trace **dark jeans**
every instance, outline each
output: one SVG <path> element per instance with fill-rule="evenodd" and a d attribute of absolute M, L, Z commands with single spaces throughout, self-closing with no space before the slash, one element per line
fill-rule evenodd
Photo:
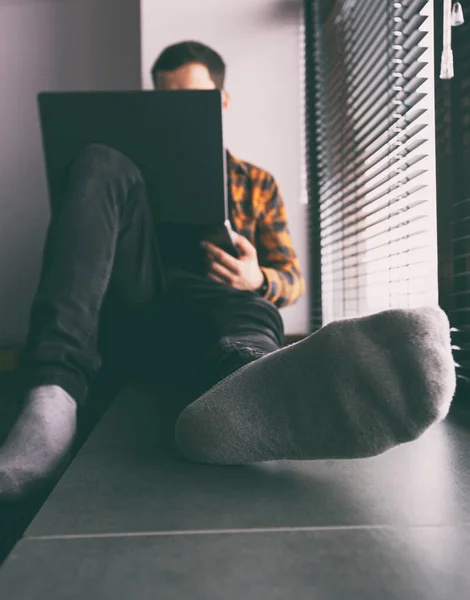
<path fill-rule="evenodd" d="M 105 371 L 116 388 L 129 378 L 149 374 L 163 380 L 174 378 L 197 382 L 203 391 L 245 364 L 279 348 L 283 342 L 283 327 L 279 310 L 253 292 L 243 292 L 162 263 L 144 181 L 139 170 L 127 157 L 105 146 L 94 145 L 85 148 L 70 167 L 64 186 L 63 202 L 52 216 L 44 251 L 42 273 L 31 311 L 29 334 L 24 357 L 24 372 L 28 387 L 46 384 L 61 385 L 82 407 L 90 396 L 91 387 Z"/>

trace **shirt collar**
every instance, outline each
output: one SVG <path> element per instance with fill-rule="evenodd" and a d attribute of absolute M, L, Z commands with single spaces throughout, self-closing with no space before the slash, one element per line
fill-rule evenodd
<path fill-rule="evenodd" d="M 238 171 L 247 176 L 249 175 L 248 169 L 245 163 L 239 159 L 235 158 L 227 149 L 227 164 L 229 168 L 229 169 L 233 169 Z"/>

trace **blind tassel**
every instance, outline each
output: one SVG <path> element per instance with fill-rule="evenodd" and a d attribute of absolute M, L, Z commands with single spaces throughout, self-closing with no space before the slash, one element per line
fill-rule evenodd
<path fill-rule="evenodd" d="M 464 16 L 462 7 L 460 3 L 459 2 L 455 2 L 452 8 L 452 12 L 451 25 L 454 27 L 464 24 Z"/>
<path fill-rule="evenodd" d="M 452 35 L 451 30 L 452 26 L 458 26 L 464 24 L 464 17 L 462 7 L 458 1 L 452 4 L 452 0 L 444 0 L 443 5 L 443 48 L 441 60 L 441 66 L 440 79 L 452 79 L 454 76 L 453 54 L 451 40 Z"/>

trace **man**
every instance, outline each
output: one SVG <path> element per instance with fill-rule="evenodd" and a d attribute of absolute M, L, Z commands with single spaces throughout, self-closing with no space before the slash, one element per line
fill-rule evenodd
<path fill-rule="evenodd" d="M 203 373 L 204 394 L 181 413 L 175 430 L 177 446 L 188 459 L 209 463 L 236 464 L 273 459 L 338 458 L 370 456 L 417 437 L 430 425 L 447 414 L 455 386 L 448 321 L 438 308 L 392 312 L 331 324 L 302 342 L 282 351 L 283 329 L 278 308 L 292 303 L 304 292 L 304 282 L 288 231 L 284 206 L 274 178 L 263 170 L 228 155 L 231 214 L 240 256 L 237 260 L 211 245 L 206 245 L 208 264 L 206 277 L 187 273 L 170 264 L 165 266 L 166 282 L 163 286 L 158 244 L 149 211 L 145 184 L 137 167 L 126 157 L 104 146 L 87 147 L 70 168 L 61 207 L 52 219 L 45 246 L 43 270 L 33 305 L 26 355 L 27 392 L 22 412 L 0 454 L 0 497 L 17 499 L 52 472 L 67 453 L 76 434 L 77 408 L 83 409 L 103 364 L 108 361 L 100 335 L 108 319 L 112 322 L 113 342 L 125 340 L 128 347 L 149 349 L 144 352 L 155 368 L 162 359 L 154 349 L 171 335 L 174 362 L 180 360 L 180 370 Z M 200 43 L 184 42 L 165 49 L 151 69 L 156 89 L 224 89 L 225 65 L 220 55 Z M 224 90 L 224 104 L 227 109 L 230 97 Z M 165 314 L 163 327 L 157 315 Z"/>

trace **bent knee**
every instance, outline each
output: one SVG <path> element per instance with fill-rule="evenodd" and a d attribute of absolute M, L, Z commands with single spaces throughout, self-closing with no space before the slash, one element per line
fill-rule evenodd
<path fill-rule="evenodd" d="M 72 164 L 72 169 L 85 170 L 88 172 L 95 172 L 101 175 L 116 175 L 120 177 L 126 176 L 138 181 L 142 181 L 142 175 L 139 168 L 129 157 L 117 150 L 109 146 L 102 144 L 94 143 L 84 146 L 76 157 Z"/>

